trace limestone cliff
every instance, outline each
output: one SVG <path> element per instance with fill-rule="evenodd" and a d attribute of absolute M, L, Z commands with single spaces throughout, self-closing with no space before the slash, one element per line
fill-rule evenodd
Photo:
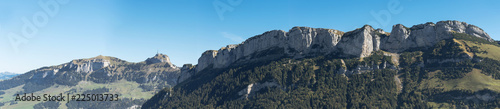
<path fill-rule="evenodd" d="M 316 56 L 330 54 L 335 54 L 341 57 L 349 58 L 352 57 L 357 57 L 361 58 L 369 56 L 374 51 L 382 50 L 396 53 L 415 48 L 420 48 L 425 49 L 431 47 L 441 40 L 452 38 L 454 33 L 463 33 L 478 37 L 491 42 L 495 41 L 491 37 L 479 27 L 462 22 L 456 21 L 440 21 L 435 24 L 431 22 L 423 24 L 415 25 L 409 28 L 401 24 L 394 25 L 392 31 L 389 33 L 379 29 L 375 29 L 368 25 L 362 27 L 352 31 L 347 32 L 331 29 L 303 27 L 294 27 L 287 32 L 282 30 L 274 30 L 252 37 L 237 45 L 229 45 L 218 50 L 209 50 L 203 53 L 198 60 L 198 64 L 195 68 L 195 73 L 203 70 L 207 68 L 222 68 L 237 64 L 242 64 L 254 61 L 274 59 L 278 57 L 283 57 L 300 58 L 308 56 Z"/>
<path fill-rule="evenodd" d="M 0 90 L 12 88 L 25 84 L 24 89 L 28 92 L 33 92 L 42 90 L 55 84 L 71 86 L 74 86 L 78 84 L 82 81 L 91 81 L 95 83 L 110 83 L 117 82 L 121 80 L 132 81 L 143 85 L 143 88 L 149 90 L 158 90 L 164 87 L 176 85 L 180 74 L 180 69 L 171 64 L 167 56 L 163 54 L 157 54 L 156 56 L 149 58 L 143 62 L 134 63 L 125 61 L 114 57 L 104 56 L 100 56 L 84 59 L 76 59 L 64 64 L 39 68 L 17 76 L 13 79 L 1 81 Z M 154 86 L 149 87 L 148 85 L 153 83 L 158 85 L 158 87 Z M 3 84 L 5 83 L 11 83 L 9 84 Z"/>
<path fill-rule="evenodd" d="M 233 63 L 237 61 L 248 61 L 261 57 L 265 57 L 272 54 L 270 53 L 263 54 L 258 56 L 257 53 L 272 49 L 276 50 L 280 53 L 275 55 L 283 55 L 298 58 L 308 55 L 317 53 L 321 54 L 325 54 L 330 53 L 336 50 L 336 46 L 344 33 L 340 31 L 331 29 L 316 28 L 304 27 L 295 27 L 287 32 L 280 30 L 274 30 L 266 32 L 248 39 L 242 43 L 237 45 L 229 45 L 220 49 L 217 51 L 213 50 L 209 50 L 203 53 L 201 57 L 199 58 L 198 63 L 196 70 L 198 72 L 211 65 L 215 68 L 221 68 L 226 67 Z"/>
<path fill-rule="evenodd" d="M 156 54 L 155 56 L 150 58 L 146 59 L 146 64 L 150 64 L 161 63 L 165 63 L 170 67 L 176 67 L 170 62 L 170 58 L 167 55 L 163 54 Z"/>

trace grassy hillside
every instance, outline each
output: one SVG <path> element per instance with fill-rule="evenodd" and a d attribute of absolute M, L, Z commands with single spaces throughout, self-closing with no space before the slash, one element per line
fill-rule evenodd
<path fill-rule="evenodd" d="M 489 58 L 494 59 L 500 61 L 500 47 L 495 45 L 481 43 L 477 43 L 470 41 L 463 41 L 467 46 L 473 48 L 473 47 L 477 47 L 476 51 L 480 51 L 476 53 L 477 56 L 485 58 Z"/>
<path fill-rule="evenodd" d="M 469 90 L 474 92 L 486 89 L 492 90 L 498 92 L 500 92 L 500 80 L 497 80 L 493 78 L 482 73 L 481 74 L 482 71 L 478 69 L 473 69 L 472 72 L 467 73 L 465 77 L 457 79 L 445 80 L 433 77 L 428 79 L 423 79 L 421 84 L 419 88 L 422 89 L 427 89 L 431 88 L 438 89 L 443 89 L 443 91 L 458 90 Z M 429 72 L 429 75 L 433 75 L 436 73 L 442 73 L 439 70 L 434 72 Z"/>
<path fill-rule="evenodd" d="M 454 40 L 455 40 L 462 45 L 466 47 L 468 51 L 475 53 L 475 55 L 481 57 L 485 58 L 489 58 L 497 60 L 500 60 L 500 44 L 496 42 L 490 42 L 480 38 L 470 35 L 462 33 L 453 33 L 454 37 L 455 36 Z"/>

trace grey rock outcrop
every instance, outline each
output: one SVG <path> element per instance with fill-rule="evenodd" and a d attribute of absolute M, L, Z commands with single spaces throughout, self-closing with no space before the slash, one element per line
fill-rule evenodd
<path fill-rule="evenodd" d="M 197 69 L 196 68 L 197 72 L 198 72 L 209 66 L 209 64 L 212 64 L 213 63 L 215 59 L 214 59 L 217 54 L 218 51 L 214 50 L 207 50 L 209 51 L 205 51 L 198 60 Z"/>
<path fill-rule="evenodd" d="M 161 63 L 165 63 L 171 67 L 175 66 L 170 62 L 170 61 L 169 57 L 167 55 L 163 54 L 157 54 L 153 57 L 149 58 L 145 60 L 146 64 L 150 64 Z"/>
<path fill-rule="evenodd" d="M 211 65 L 213 65 L 213 68 L 221 68 L 226 67 L 233 63 L 237 61 L 244 61 L 261 57 L 265 57 L 266 55 L 270 55 L 269 53 L 264 56 L 256 56 L 255 54 L 266 50 L 275 49 L 279 52 L 274 56 L 289 56 L 297 58 L 310 54 L 318 53 L 323 54 L 330 53 L 334 51 L 344 32 L 338 31 L 338 30 L 318 28 L 302 27 L 294 27 L 288 32 L 281 30 L 275 30 L 266 32 L 262 34 L 248 39 L 242 43 L 237 45 L 229 45 L 220 49 L 217 51 L 213 50 L 209 50 L 203 53 L 201 57 L 198 60 L 198 64 L 196 67 L 196 71 L 198 72 L 202 70 Z"/>
<path fill-rule="evenodd" d="M 74 60 L 67 65 L 68 68 L 69 66 L 69 69 L 75 69 L 75 72 L 85 73 L 89 73 L 102 68 L 106 67 L 110 65 L 110 60 L 104 59 L 107 57 L 99 55 L 101 56 L 93 57 L 95 58 L 86 59 Z"/>
<path fill-rule="evenodd" d="M 376 30 L 371 27 L 372 26 L 366 25 L 362 27 L 350 32 L 348 32 L 342 36 L 342 38 L 338 45 L 338 50 L 339 48 L 340 53 L 349 56 L 362 57 L 366 57 L 370 55 L 372 51 L 376 51 L 380 49 L 380 38 L 386 35 L 388 33 L 386 33 L 380 29 Z"/>
<path fill-rule="evenodd" d="M 177 83 L 179 83 L 187 79 L 193 75 L 194 75 L 195 72 L 194 67 L 196 67 L 191 64 L 184 64 L 182 68 L 181 67 L 181 72 L 178 79 L 176 80 L 178 80 Z"/>

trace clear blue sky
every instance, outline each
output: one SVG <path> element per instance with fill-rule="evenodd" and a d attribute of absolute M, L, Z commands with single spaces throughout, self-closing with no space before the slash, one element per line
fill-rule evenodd
<path fill-rule="evenodd" d="M 132 62 L 139 62 L 155 55 L 157 51 L 168 55 L 173 63 L 180 67 L 186 63 L 196 64 L 199 56 L 206 50 L 217 49 L 229 44 L 236 44 L 250 37 L 272 30 L 278 29 L 287 31 L 294 26 L 306 26 L 318 28 L 329 28 L 344 31 L 349 31 L 367 24 L 390 31 L 393 24 L 403 24 L 409 27 L 426 22 L 435 22 L 443 20 L 458 20 L 479 26 L 496 40 L 500 40 L 500 7 L 500 2 L 496 0 L 482 0 L 461 2 L 453 0 L 376 0 L 351 0 L 342 2 L 327 0 L 300 0 L 295 1 L 285 0 L 176 0 L 71 0 L 67 2 L 56 2 L 59 8 L 55 13 L 48 13 L 39 2 L 50 2 L 55 0 L 0 0 L 0 72 L 7 71 L 18 73 L 22 73 L 45 66 L 58 65 L 75 59 L 95 57 L 99 55 L 112 56 Z M 29 22 L 39 22 L 35 25 L 37 32 L 30 31 L 23 35 L 23 28 L 26 24 L 23 19 Z M 217 11 L 214 7 L 214 1 L 221 11 Z M 10 41 L 14 36 L 17 41 Z M 55 10 L 53 6 L 48 10 Z M 219 17 L 218 12 L 223 12 Z"/>

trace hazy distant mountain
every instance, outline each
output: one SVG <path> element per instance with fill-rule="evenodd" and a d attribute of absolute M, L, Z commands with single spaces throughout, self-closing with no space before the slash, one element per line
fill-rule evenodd
<path fill-rule="evenodd" d="M 9 79 L 18 75 L 19 75 L 19 74 L 8 72 L 0 72 L 0 80 L 4 80 Z"/>

